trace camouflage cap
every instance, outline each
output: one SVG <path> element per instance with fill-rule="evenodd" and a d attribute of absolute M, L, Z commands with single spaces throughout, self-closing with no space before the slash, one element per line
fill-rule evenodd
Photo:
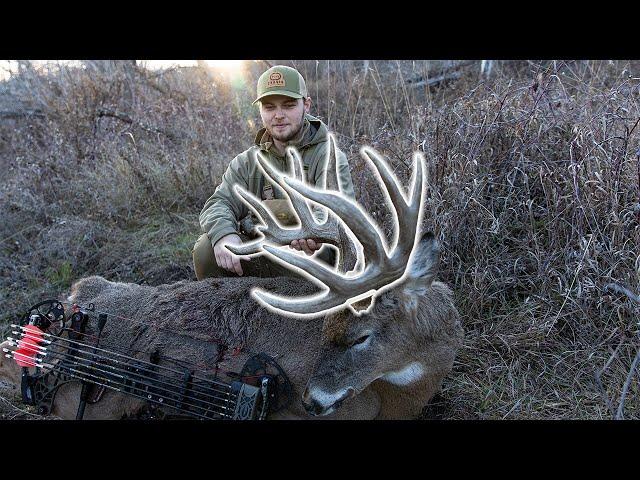
<path fill-rule="evenodd" d="M 305 82 L 303 77 L 296 69 L 286 66 L 277 65 L 268 69 L 259 78 L 257 84 L 257 97 L 253 104 L 270 95 L 282 95 L 297 99 L 307 97 L 307 91 Z"/>

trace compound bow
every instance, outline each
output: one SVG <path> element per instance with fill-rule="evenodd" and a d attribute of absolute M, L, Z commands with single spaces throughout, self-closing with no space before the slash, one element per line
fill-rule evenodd
<path fill-rule="evenodd" d="M 86 309 L 76 304 L 71 305 L 72 315 L 67 320 L 63 303 L 57 300 L 46 300 L 33 306 L 22 315 L 19 324 L 12 324 L 14 337 L 7 337 L 14 350 L 4 349 L 6 356 L 13 359 L 22 367 L 21 388 L 23 402 L 35 406 L 40 414 L 50 414 L 59 387 L 71 382 L 82 382 L 76 418 L 82 420 L 86 404 L 98 403 L 106 389 L 145 400 L 153 414 L 150 418 L 168 418 L 167 411 L 174 412 L 173 416 L 192 417 L 202 419 L 264 419 L 271 413 L 287 407 L 292 397 L 292 387 L 285 373 L 273 358 L 262 352 L 249 358 L 240 372 L 226 372 L 227 376 L 236 379 L 227 384 L 219 379 L 217 362 L 214 377 L 198 372 L 185 361 L 162 357 L 158 350 L 149 354 L 149 360 L 131 357 L 128 353 L 100 348 L 100 336 L 110 314 L 96 311 L 92 303 Z M 88 335 L 86 328 L 92 313 L 98 313 L 97 335 Z M 218 361 L 222 360 L 225 349 L 221 349 Z"/>

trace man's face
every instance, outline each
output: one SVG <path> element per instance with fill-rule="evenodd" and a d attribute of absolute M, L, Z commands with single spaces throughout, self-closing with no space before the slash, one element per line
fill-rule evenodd
<path fill-rule="evenodd" d="M 302 99 L 296 99 L 280 95 L 271 95 L 264 98 L 260 101 L 260 113 L 264 126 L 269 134 L 275 139 L 281 142 L 287 142 L 296 136 L 299 132 L 303 125 L 304 115 L 309 112 L 311 103 L 310 98 Z"/>

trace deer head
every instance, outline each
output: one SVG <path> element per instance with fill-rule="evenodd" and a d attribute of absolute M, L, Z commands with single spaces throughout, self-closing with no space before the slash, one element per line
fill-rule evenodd
<path fill-rule="evenodd" d="M 409 387 L 434 374 L 434 369 L 446 374 L 450 368 L 448 364 L 451 351 L 448 336 L 452 304 L 449 290 L 442 284 L 433 284 L 439 261 L 439 246 L 431 232 L 423 235 L 416 248 L 408 273 L 400 284 L 378 296 L 375 303 L 366 313 L 358 315 L 349 310 L 332 313 L 325 318 L 322 332 L 320 357 L 303 395 L 303 403 L 308 412 L 314 415 L 328 415 L 345 401 L 361 392 L 378 379 L 403 387 Z"/>

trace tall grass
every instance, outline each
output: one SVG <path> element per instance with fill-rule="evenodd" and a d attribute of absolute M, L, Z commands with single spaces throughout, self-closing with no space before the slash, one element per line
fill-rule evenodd
<path fill-rule="evenodd" d="M 632 363 L 640 346 L 637 304 L 628 295 L 604 287 L 611 283 L 639 292 L 640 148 L 640 74 L 638 62 L 500 62 L 488 78 L 480 78 L 475 62 L 460 68 L 458 78 L 430 87 L 413 85 L 440 74 L 441 65 L 424 62 L 371 62 L 366 70 L 360 61 L 282 62 L 298 67 L 305 76 L 316 114 L 328 122 L 349 158 L 357 197 L 390 235 L 393 227 L 380 191 L 357 150 L 367 144 L 386 154 L 400 180 L 410 181 L 412 151 L 424 151 L 429 161 L 429 186 L 423 227 L 435 230 L 444 244 L 440 278 L 453 286 L 466 333 L 465 345 L 444 385 L 441 405 L 424 413 L 449 418 L 611 418 L 616 415 Z M 24 62 L 19 73 L 0 86 L 0 110 L 19 114 L 0 117 L 0 270 L 0 289 L 5 321 L 44 295 L 57 296 L 74 278 L 97 273 L 112 279 L 154 284 L 194 277 L 188 249 L 199 233 L 197 215 L 233 156 L 250 146 L 260 119 L 251 104 L 254 83 L 263 65 L 248 63 L 241 89 L 203 69 L 182 69 L 151 73 L 124 63 L 102 68 L 55 67 L 41 72 Z M 631 375 L 623 411 L 625 418 L 640 418 L 638 376 Z"/>

